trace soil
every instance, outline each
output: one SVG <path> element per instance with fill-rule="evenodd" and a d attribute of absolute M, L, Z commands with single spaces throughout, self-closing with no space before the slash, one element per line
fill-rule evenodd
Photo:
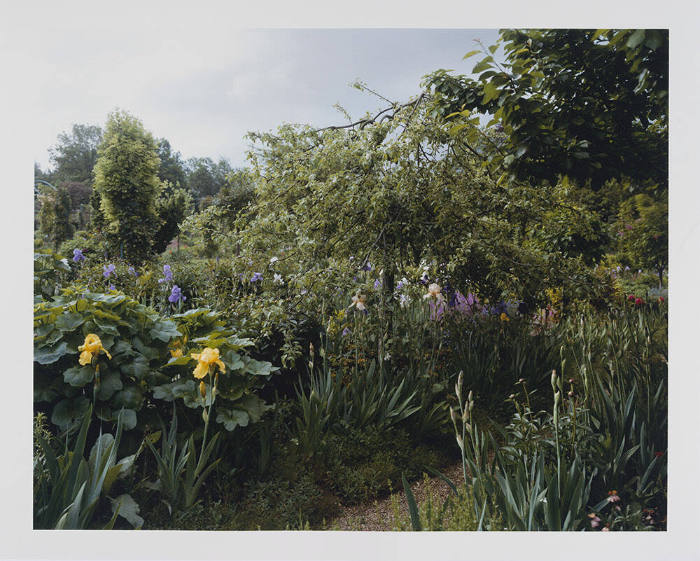
<path fill-rule="evenodd" d="M 408 521 L 409 513 L 405 495 L 402 489 L 383 499 L 376 500 L 372 503 L 341 508 L 342 513 L 328 524 L 328 528 L 332 530 L 387 531 L 394 531 L 398 529 L 399 521 L 395 519 L 395 509 L 392 505 L 392 498 L 399 508 L 399 520 Z M 437 504 L 441 504 L 452 491 L 447 483 L 438 477 L 430 477 L 426 479 L 419 479 L 410 485 L 419 506 L 430 495 Z M 461 461 L 446 467 L 439 471 L 458 487 L 463 484 L 464 480 Z"/>

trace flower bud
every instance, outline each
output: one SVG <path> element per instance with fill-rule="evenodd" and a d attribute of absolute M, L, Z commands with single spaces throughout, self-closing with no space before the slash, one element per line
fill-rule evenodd
<path fill-rule="evenodd" d="M 456 423 L 457 415 L 455 409 L 452 407 L 450 407 L 450 416 L 452 421 L 456 429 Z"/>
<path fill-rule="evenodd" d="M 463 372 L 461 369 L 458 375 L 457 387 L 458 389 L 458 394 L 461 395 L 462 388 L 463 382 Z"/>
<path fill-rule="evenodd" d="M 202 398 L 205 398 L 206 396 L 206 385 L 203 380 L 202 382 L 201 380 L 199 388 Z"/>
<path fill-rule="evenodd" d="M 205 423 L 207 422 L 208 418 L 208 413 L 206 409 L 203 409 L 202 413 L 202 417 Z"/>
<path fill-rule="evenodd" d="M 458 445 L 463 452 L 464 450 L 464 444 L 463 440 L 459 434 L 456 434 L 456 438 Z"/>
<path fill-rule="evenodd" d="M 554 396 L 554 401 L 555 407 L 558 406 L 561 400 L 561 395 L 560 391 L 555 391 Z"/>
<path fill-rule="evenodd" d="M 551 380 L 551 385 L 553 390 L 556 391 L 557 381 L 557 377 L 556 370 L 554 370 L 552 371 Z"/>

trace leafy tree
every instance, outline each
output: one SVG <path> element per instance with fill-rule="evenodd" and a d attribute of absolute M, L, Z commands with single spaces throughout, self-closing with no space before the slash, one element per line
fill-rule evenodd
<path fill-rule="evenodd" d="M 668 204 L 664 201 L 659 201 L 646 194 L 640 193 L 621 204 L 619 219 L 617 224 L 620 250 L 625 258 L 634 267 L 654 270 L 658 274 L 660 288 L 663 283 L 663 272 L 668 265 Z"/>
<path fill-rule="evenodd" d="M 173 187 L 166 182 L 156 202 L 156 211 L 161 221 L 161 225 L 155 235 L 153 249 L 154 253 L 162 253 L 166 249 L 168 245 L 180 232 L 180 224 L 193 210 L 193 201 L 191 195 L 186 189 Z"/>
<path fill-rule="evenodd" d="M 186 173 L 184 163 L 179 151 L 173 152 L 170 144 L 167 139 L 162 138 L 157 140 L 158 155 L 160 162 L 158 176 L 162 181 L 170 183 L 174 187 L 186 187 Z"/>
<path fill-rule="evenodd" d="M 70 238 L 73 233 L 73 227 L 70 221 L 71 211 L 71 199 L 66 189 L 60 187 L 56 191 L 46 192 L 40 197 L 39 224 L 39 230 L 53 246 L 54 250 L 64 241 Z"/>
<path fill-rule="evenodd" d="M 508 293 L 534 298 L 544 287 L 564 284 L 572 267 L 579 268 L 577 258 L 571 258 L 558 249 L 543 246 L 536 230 L 553 201 L 550 191 L 519 183 L 497 183 L 482 169 L 477 158 L 464 149 L 461 141 L 447 134 L 441 120 L 433 117 L 425 95 L 404 106 L 396 103 L 376 117 L 363 119 L 352 125 L 316 130 L 305 127 L 282 126 L 276 134 L 251 134 L 259 150 L 251 155 L 257 180 L 256 199 L 239 221 L 240 231 L 222 232 L 218 242 L 236 243 L 240 238 L 243 260 L 280 255 L 293 267 L 297 281 L 315 287 L 330 271 L 351 265 L 357 269 L 369 260 L 382 275 L 384 302 L 391 301 L 397 272 L 435 262 L 434 273 L 458 285 L 467 284 L 492 298 Z"/>
<path fill-rule="evenodd" d="M 152 241 L 161 224 L 156 211 L 156 201 L 161 189 L 161 184 L 157 175 L 159 167 L 156 145 L 152 135 L 145 130 L 140 120 L 122 111 L 116 111 L 108 117 L 103 141 L 99 148 L 99 155 L 95 170 L 95 189 L 100 197 L 100 207 L 106 223 L 106 232 L 109 236 L 113 253 L 123 251 L 124 257 L 134 262 L 140 262 L 152 252 Z"/>
<path fill-rule="evenodd" d="M 439 70 L 428 76 L 426 83 L 438 96 L 436 111 L 454 122 L 452 132 L 460 137 L 467 148 L 480 157 L 491 170 L 507 173 L 510 177 L 535 183 L 545 180 L 555 182 L 559 176 L 567 176 L 581 185 L 589 181 L 597 189 L 609 178 L 632 178 L 637 183 L 667 184 L 668 168 L 667 130 L 668 52 L 668 32 L 664 30 L 552 30 L 501 30 L 498 44 L 482 50 L 485 56 L 473 69 L 476 79 Z M 501 64 L 495 59 L 499 45 L 504 47 L 506 61 Z M 485 130 L 479 126 L 483 115 L 492 117 Z M 472 50 L 465 58 L 481 52 Z"/>
<path fill-rule="evenodd" d="M 89 185 L 92 180 L 92 173 L 97 160 L 97 150 L 102 138 L 102 131 L 99 126 L 78 124 L 74 124 L 70 133 L 63 132 L 59 134 L 57 144 L 49 150 L 51 162 L 54 166 L 54 176 L 57 181 L 64 181 L 79 182 Z"/>
<path fill-rule="evenodd" d="M 223 158 L 215 163 L 212 159 L 208 158 L 191 158 L 187 163 L 188 172 L 187 177 L 187 183 L 189 188 L 197 199 L 200 199 L 207 196 L 214 196 L 226 183 L 227 175 L 233 171 L 231 165 Z"/>

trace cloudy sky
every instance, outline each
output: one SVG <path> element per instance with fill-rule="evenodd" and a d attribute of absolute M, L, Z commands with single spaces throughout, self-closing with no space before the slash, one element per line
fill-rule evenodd
<path fill-rule="evenodd" d="M 167 138 L 185 158 L 195 156 L 225 157 L 235 165 L 245 164 L 246 131 L 269 130 L 285 122 L 308 123 L 317 126 L 345 123 L 345 117 L 332 106 L 340 103 L 355 119 L 387 105 L 383 100 L 349 86 L 357 78 L 388 99 L 403 101 L 418 93 L 422 76 L 441 67 L 469 73 L 475 62 L 462 60 L 464 54 L 475 48 L 475 39 L 488 46 L 497 40 L 497 30 L 441 29 L 324 29 L 232 30 L 192 28 L 178 24 L 164 36 L 162 24 L 156 33 L 140 25 L 127 30 L 120 26 L 86 27 L 77 22 L 50 27 L 30 42 L 22 54 L 33 68 L 32 104 L 41 118 L 36 121 L 32 151 L 35 158 L 45 169 L 49 162 L 47 151 L 61 131 L 68 131 L 73 123 L 104 124 L 109 112 L 118 107 L 136 115 L 155 136 Z"/>

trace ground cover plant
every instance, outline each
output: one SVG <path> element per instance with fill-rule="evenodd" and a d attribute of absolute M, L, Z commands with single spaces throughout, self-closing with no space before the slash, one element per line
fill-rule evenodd
<path fill-rule="evenodd" d="M 667 519 L 668 316 L 667 227 L 667 33 L 651 30 L 503 30 L 499 36 L 505 62 L 493 59 L 500 45 L 483 48 L 472 78 L 439 70 L 426 77 L 421 94 L 348 125 L 319 128 L 285 124 L 273 132 L 251 133 L 250 168 L 238 169 L 203 158 L 184 165 L 166 139 L 156 139 L 137 118 L 120 110 L 110 115 L 105 128 L 78 126 L 58 144 L 55 175 L 66 192 L 40 192 L 34 263 L 34 523 L 36 528 L 255 529 L 330 529 L 343 509 L 386 499 L 393 490 L 402 489 L 410 513 L 387 530 L 664 530 Z M 448 499 L 417 501 L 409 484 L 425 475 L 448 482 Z M 61 156 L 74 141 L 86 151 L 87 171 Z M 448 480 L 440 470 L 461 464 L 462 480 Z M 359 81 L 355 86 L 369 95 L 378 95 Z"/>

